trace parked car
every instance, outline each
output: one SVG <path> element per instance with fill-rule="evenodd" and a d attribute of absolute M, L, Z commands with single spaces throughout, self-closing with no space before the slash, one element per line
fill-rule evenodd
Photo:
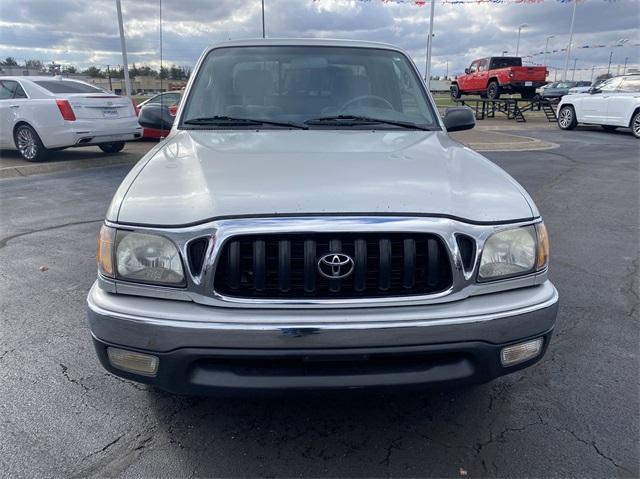
<path fill-rule="evenodd" d="M 588 93 L 590 89 L 597 88 L 606 80 L 602 80 L 596 80 L 590 83 L 586 82 L 580 82 L 582 85 L 574 87 L 569 89 L 568 93 L 569 95 L 573 94 L 582 93 Z M 589 83 L 588 84 L 583 83 Z"/>
<path fill-rule="evenodd" d="M 590 86 L 590 82 L 584 81 L 561 81 L 559 82 L 555 82 L 543 88 L 542 92 L 540 95 L 541 98 L 547 100 L 555 100 L 559 99 L 568 94 L 571 88 L 585 86 Z"/>
<path fill-rule="evenodd" d="M 135 166 L 117 190 L 99 235 L 97 280 L 88 296 L 88 320 L 99 361 L 111 373 L 178 393 L 206 394 L 225 389 L 255 390 L 390 387 L 481 382 L 530 366 L 544 356 L 556 319 L 558 293 L 548 279 L 548 244 L 546 228 L 531 198 L 516 181 L 490 161 L 451 139 L 447 132 L 472 128 L 476 119 L 467 107 L 450 108 L 442 119 L 411 58 L 397 47 L 377 43 L 329 40 L 260 40 L 230 41 L 207 49 L 199 60 L 168 138 Z M 158 127 L 141 110 L 141 125 Z"/>
<path fill-rule="evenodd" d="M 465 68 L 465 74 L 457 76 L 451 85 L 451 95 L 453 99 L 457 99 L 464 94 L 478 94 L 483 98 L 498 99 L 502 93 L 520 93 L 523 99 L 533 99 L 537 88 L 545 84 L 548 72 L 546 67 L 528 67 L 522 66 L 522 59 L 518 57 L 492 57 L 473 61 L 469 68 Z"/>
<path fill-rule="evenodd" d="M 106 153 L 116 153 L 123 149 L 126 141 L 133 140 L 141 137 L 142 129 L 138 124 L 133 103 L 129 98 L 121 97 L 84 82 L 57 77 L 34 76 L 24 77 L 8 77 L 0 77 L 0 147 L 17 149 L 21 156 L 28 161 L 40 161 L 45 160 L 49 151 L 73 147 L 96 145 Z"/>
<path fill-rule="evenodd" d="M 138 116 L 142 108 L 153 109 L 155 114 L 163 117 L 166 124 L 164 129 L 143 128 L 143 138 L 157 139 L 162 138 L 167 136 L 169 132 L 182 96 L 182 91 L 172 91 L 156 95 L 144 101 L 137 105 Z"/>
<path fill-rule="evenodd" d="M 636 138 L 640 138 L 640 73 L 615 77 L 605 80 L 602 84 L 586 93 L 577 94 L 564 97 L 558 105 L 558 126 L 564 130 L 572 130 L 580 123 L 599 125 L 606 130 L 614 130 L 620 127 L 629 127 Z"/>

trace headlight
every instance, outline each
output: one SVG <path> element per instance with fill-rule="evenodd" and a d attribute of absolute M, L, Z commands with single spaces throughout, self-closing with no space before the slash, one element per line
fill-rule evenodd
<path fill-rule="evenodd" d="M 182 263 L 177 247 L 169 240 L 159 235 L 124 231 L 118 230 L 116 234 L 116 251 L 115 255 L 116 271 L 116 278 L 139 282 L 176 286 L 183 286 L 185 281 Z"/>
<path fill-rule="evenodd" d="M 549 249 L 547 232 L 543 222 L 534 225 L 501 231 L 490 236 L 484 245 L 479 271 L 479 280 L 482 281 L 498 279 L 521 275 L 543 269 L 547 266 Z"/>

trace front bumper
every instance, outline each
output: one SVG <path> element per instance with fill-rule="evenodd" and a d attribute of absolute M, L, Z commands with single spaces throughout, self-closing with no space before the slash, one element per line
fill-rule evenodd
<path fill-rule="evenodd" d="M 154 385 L 176 393 L 205 394 L 227 389 L 244 390 L 353 388 L 383 386 L 393 387 L 457 383 L 484 382 L 533 364 L 544 354 L 554 325 L 558 306 L 558 293 L 548 280 L 542 285 L 473 297 L 457 302 L 421 306 L 361 308 L 346 310 L 321 308 L 301 309 L 248 309 L 211 307 L 189 302 L 156 299 L 107 293 L 94 285 L 88 297 L 88 319 L 99 359 L 106 369 L 120 376 Z M 114 368 L 106 357 L 108 345 L 159 356 L 158 374 L 154 377 L 140 376 Z M 500 351 L 504 346 L 537 337 L 545 337 L 542 353 L 530 360 L 505 369 L 500 362 Z"/>

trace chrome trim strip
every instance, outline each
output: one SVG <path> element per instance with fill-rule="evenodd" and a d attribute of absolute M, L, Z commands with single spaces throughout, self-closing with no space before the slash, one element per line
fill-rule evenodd
<path fill-rule="evenodd" d="M 192 240 L 201 237 L 209 237 L 209 244 L 201 274 L 195 277 L 186 266 L 187 287 L 182 289 L 130 283 L 117 279 L 115 287 L 118 293 L 179 300 L 193 301 L 200 304 L 224 307 L 263 308 L 301 307 L 340 308 L 377 306 L 434 304 L 459 300 L 472 296 L 540 284 L 546 280 L 546 270 L 507 280 L 479 283 L 475 280 L 484 244 L 487 238 L 495 232 L 538 223 L 541 219 L 496 225 L 471 224 L 444 217 L 361 216 L 307 216 L 300 217 L 244 218 L 218 220 L 199 225 L 179 228 L 129 227 L 106 221 L 107 226 L 124 229 L 151 232 L 168 237 L 176 244 L 187 264 L 187 245 Z M 453 284 L 448 290 L 438 293 L 419 296 L 335 299 L 262 299 L 227 296 L 214 292 L 213 281 L 218 257 L 223 244 L 230 238 L 238 235 L 306 233 L 324 233 L 328 232 L 343 233 L 365 232 L 428 233 L 439 236 L 447 247 L 452 268 Z M 465 271 L 455 234 L 464 234 L 476 240 L 476 252 L 474 264 L 470 271 Z"/>
<path fill-rule="evenodd" d="M 337 323 L 319 323 L 299 322 L 282 324 L 278 323 L 230 323 L 195 321 L 183 321 L 168 319 L 151 318 L 127 313 L 123 313 L 106 310 L 96 305 L 90 294 L 87 298 L 88 306 L 94 313 L 112 318 L 153 325 L 162 325 L 166 326 L 170 323 L 181 328 L 191 328 L 214 329 L 225 331 L 240 330 L 245 331 L 249 330 L 256 331 L 279 331 L 292 328 L 303 328 L 327 330 L 388 328 L 401 327 L 430 327 L 477 323 L 495 320 L 534 312 L 554 305 L 560 299 L 557 291 L 554 287 L 552 296 L 543 302 L 512 310 L 480 315 L 474 315 L 428 320 L 382 321 L 360 321 Z"/>

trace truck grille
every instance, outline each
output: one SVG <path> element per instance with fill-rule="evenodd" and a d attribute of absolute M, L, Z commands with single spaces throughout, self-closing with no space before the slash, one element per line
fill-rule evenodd
<path fill-rule="evenodd" d="M 217 293 L 241 298 L 284 299 L 327 299 L 422 295 L 442 292 L 452 285 L 452 272 L 446 246 L 437 235 L 417 233 L 325 234 L 273 234 L 237 236 L 226 241 L 221 250 L 214 278 L 214 288 Z M 349 262 L 332 270 L 331 260 L 336 257 L 344 263 L 346 254 Z M 324 257 L 329 261 L 323 267 L 324 276 L 320 271 L 318 263 Z M 333 278 L 334 270 L 340 275 L 347 274 L 342 278 Z"/>

